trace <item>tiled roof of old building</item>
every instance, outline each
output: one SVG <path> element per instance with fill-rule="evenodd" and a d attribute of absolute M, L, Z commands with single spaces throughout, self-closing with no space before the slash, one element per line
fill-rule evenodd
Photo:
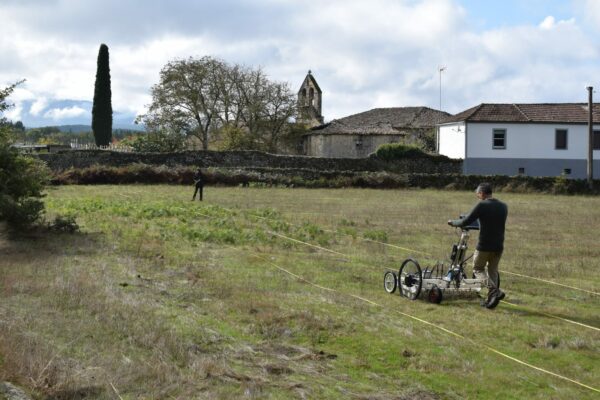
<path fill-rule="evenodd" d="M 434 128 L 437 123 L 451 115 L 447 113 L 426 107 L 396 107 L 394 108 L 378 108 L 339 119 L 334 120 L 329 123 L 312 129 L 313 133 L 326 134 L 402 134 L 402 130 L 411 129 Z"/>
<path fill-rule="evenodd" d="M 470 122 L 503 122 L 526 123 L 588 123 L 588 107 L 587 103 L 548 103 L 526 104 L 492 104 L 484 103 L 452 116 L 445 119 L 441 123 L 447 123 L 467 121 Z M 594 104 L 593 115 L 593 119 L 596 123 L 600 122 L 600 104 Z"/>

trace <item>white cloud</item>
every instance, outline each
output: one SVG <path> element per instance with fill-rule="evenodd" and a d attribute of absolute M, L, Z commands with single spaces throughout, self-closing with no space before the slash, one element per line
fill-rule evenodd
<path fill-rule="evenodd" d="M 54 120 L 58 120 L 79 117 L 88 114 L 88 111 L 80 107 L 76 106 L 70 106 L 72 107 L 58 108 L 54 108 L 44 113 L 44 118 L 50 118 Z"/>
<path fill-rule="evenodd" d="M 310 68 L 324 92 L 323 111 L 327 120 L 378 107 L 421 105 L 437 107 L 439 103 L 439 64 L 448 66 L 442 77 L 444 108 L 454 113 L 484 101 L 539 102 L 576 101 L 581 98 L 581 82 L 595 84 L 599 59 L 598 37 L 590 34 L 593 19 L 600 27 L 600 0 L 575 0 L 577 18 L 558 20 L 550 14 L 538 24 L 473 30 L 467 13 L 456 0 L 332 0 L 311 8 L 301 1 L 266 0 L 255 2 L 230 0 L 193 2 L 178 0 L 167 2 L 67 0 L 48 1 L 3 2 L 0 6 L 5 34 L 0 37 L 0 82 L 10 83 L 24 77 L 28 81 L 10 97 L 15 104 L 28 100 L 36 100 L 18 115 L 43 115 L 56 120 L 74 116 L 88 116 L 88 112 L 77 106 L 47 110 L 49 104 L 62 100 L 92 101 L 98 48 L 104 41 L 109 47 L 114 112 L 141 113 L 150 101 L 150 87 L 158 82 L 160 69 L 171 59 L 211 55 L 233 62 L 263 68 L 270 78 L 289 82 L 292 90 L 296 90 Z M 100 27 L 97 20 L 109 21 Z"/>
<path fill-rule="evenodd" d="M 17 121 L 22 120 L 22 114 L 23 108 L 21 104 L 19 103 L 15 103 L 14 106 L 5 111 L 3 117 L 5 117 L 10 121 Z"/>
<path fill-rule="evenodd" d="M 552 29 L 555 25 L 555 18 L 552 16 L 548 16 L 540 23 L 539 27 L 543 29 Z"/>
<path fill-rule="evenodd" d="M 48 105 L 48 100 L 44 97 L 40 97 L 34 101 L 32 104 L 29 110 L 29 114 L 36 116 L 38 116 L 42 110 L 43 111 Z"/>
<path fill-rule="evenodd" d="M 600 2 L 596 0 L 575 0 L 576 6 L 579 12 L 588 23 L 593 27 L 598 30 L 600 25 Z"/>
<path fill-rule="evenodd" d="M 544 30 L 549 30 L 557 28 L 561 26 L 561 25 L 564 26 L 569 25 L 573 27 L 576 25 L 575 17 L 567 20 L 561 20 L 557 22 L 553 16 L 547 16 L 539 25 L 540 28 Z"/>

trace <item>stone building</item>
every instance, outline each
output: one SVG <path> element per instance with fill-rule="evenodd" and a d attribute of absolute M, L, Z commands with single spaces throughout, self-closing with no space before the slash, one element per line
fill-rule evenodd
<path fill-rule="evenodd" d="M 381 144 L 394 143 L 417 144 L 435 149 L 435 130 L 438 123 L 448 117 L 451 114 L 426 107 L 396 107 L 394 108 L 378 108 L 352 115 L 313 127 L 310 132 L 304 136 L 303 146 L 305 155 L 319 157 L 342 158 L 359 158 L 366 157 L 377 149 Z M 319 103 L 322 95 L 319 92 Z"/>

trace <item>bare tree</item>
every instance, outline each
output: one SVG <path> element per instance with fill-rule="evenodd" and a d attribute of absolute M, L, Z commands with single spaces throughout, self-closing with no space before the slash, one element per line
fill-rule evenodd
<path fill-rule="evenodd" d="M 236 89 L 238 105 L 238 126 L 244 128 L 250 138 L 254 148 L 273 152 L 277 150 L 279 139 L 286 129 L 289 121 L 295 111 L 296 101 L 287 83 L 271 82 L 260 68 L 256 70 L 244 70 L 236 84 Z"/>
<path fill-rule="evenodd" d="M 261 69 L 251 69 L 236 65 L 230 65 L 221 60 L 210 57 L 198 59 L 177 60 L 168 63 L 161 71 L 159 83 L 152 87 L 152 101 L 147 114 L 141 116 L 137 119 L 153 131 L 160 131 L 197 137 L 205 150 L 219 133 L 229 139 L 225 147 L 276 151 L 280 136 L 286 129 L 288 121 L 294 112 L 295 100 L 287 84 L 270 81 Z"/>
<path fill-rule="evenodd" d="M 220 111 L 218 107 L 223 95 L 219 82 L 223 79 L 227 66 L 223 61 L 209 57 L 204 57 L 198 60 L 190 58 L 185 60 L 178 60 L 170 62 L 160 71 L 160 82 L 151 89 L 152 101 L 147 114 L 141 116 L 137 119 L 153 131 L 165 130 L 173 134 L 183 134 L 196 137 L 200 140 L 204 149 L 208 148 L 211 131 Z"/>

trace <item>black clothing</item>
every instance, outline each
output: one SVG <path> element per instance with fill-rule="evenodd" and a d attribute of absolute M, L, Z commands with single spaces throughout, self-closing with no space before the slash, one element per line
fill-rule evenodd
<path fill-rule="evenodd" d="M 468 215 L 461 219 L 451 221 L 451 225 L 459 227 L 466 226 L 479 219 L 480 225 L 479 241 L 476 248 L 480 251 L 499 252 L 503 252 L 504 235 L 508 209 L 506 204 L 494 198 L 488 198 L 479 202 L 471 211 Z"/>
<path fill-rule="evenodd" d="M 196 186 L 203 186 L 203 176 L 201 172 L 199 171 L 197 171 L 194 176 L 193 178 Z"/>
<path fill-rule="evenodd" d="M 195 200 L 197 194 L 199 194 L 199 200 L 202 201 L 203 199 L 203 184 L 204 186 L 202 173 L 199 171 L 197 171 L 193 178 L 194 180 L 195 185 L 195 189 L 192 200 Z"/>

